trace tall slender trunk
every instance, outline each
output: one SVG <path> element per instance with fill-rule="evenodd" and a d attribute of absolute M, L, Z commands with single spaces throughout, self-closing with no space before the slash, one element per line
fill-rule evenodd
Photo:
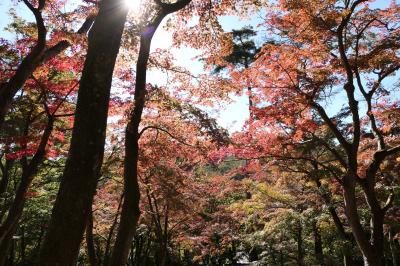
<path fill-rule="evenodd" d="M 26 247 L 25 236 L 25 228 L 23 227 L 21 227 L 21 236 L 20 253 L 20 258 L 23 263 L 25 260 L 25 251 Z"/>
<path fill-rule="evenodd" d="M 91 266 L 98 266 L 99 264 L 97 260 L 93 234 L 93 213 L 91 209 L 86 229 L 85 238 L 86 236 L 87 255 L 88 253 L 89 262 Z"/>
<path fill-rule="evenodd" d="M 79 89 L 75 115 L 75 120 L 68 157 L 49 225 L 39 256 L 39 264 L 44 266 L 63 265 L 74 265 L 78 259 L 79 248 L 88 219 L 103 159 L 107 118 L 113 71 L 120 46 L 122 34 L 128 11 L 123 0 L 102 0 L 100 4 L 99 12 L 89 34 L 89 44 Z M 62 238 L 62 245 L 59 244 Z"/>
<path fill-rule="evenodd" d="M 106 246 L 104 252 L 104 261 L 103 265 L 106 266 L 108 266 L 110 258 L 110 250 L 112 238 L 115 229 L 118 223 L 118 220 L 124 196 L 122 195 L 119 201 L 117 211 L 112 224 L 109 231 L 106 242 Z"/>
<path fill-rule="evenodd" d="M 1 170 L 2 170 L 2 178 L 0 182 L 0 197 L 2 197 L 5 192 L 6 192 L 9 180 L 9 173 L 11 169 L 14 162 L 14 160 L 8 160 L 6 159 L 4 166 Z M 0 220 L 1 222 L 1 218 Z"/>
<path fill-rule="evenodd" d="M 5 164 L 6 165 L 2 166 L 2 178 L 0 182 L 0 200 L 3 200 L 1 201 L 6 202 L 7 197 L 5 193 L 7 190 L 8 185 L 9 183 L 10 175 L 10 171 L 14 163 L 14 160 L 6 160 Z M 3 218 L 7 211 L 7 204 L 2 205 L 4 206 L 0 206 L 0 224 L 3 220 Z"/>
<path fill-rule="evenodd" d="M 0 265 L 4 266 L 7 265 L 8 265 L 9 261 L 7 261 L 7 258 L 9 258 L 13 252 L 13 242 L 14 244 L 13 235 L 17 228 L 17 226 L 16 226 L 12 228 L 11 229 L 8 233 L 4 235 L 3 240 L 0 244 Z"/>
<path fill-rule="evenodd" d="M 7 259 L 6 265 L 8 266 L 12 266 L 14 265 L 15 253 L 15 241 L 12 241 L 11 244 L 9 255 Z"/>
<path fill-rule="evenodd" d="M 115 229 L 118 223 L 118 219 L 119 217 L 122 204 L 124 196 L 122 195 L 119 200 L 117 211 L 112 224 L 109 231 L 106 242 L 106 246 L 104 252 L 104 260 L 103 264 L 104 266 L 108 266 L 109 265 L 110 255 L 110 251 L 112 238 L 114 234 Z"/>
<path fill-rule="evenodd" d="M 391 254 L 393 266 L 399 266 L 400 256 L 400 252 L 398 240 L 395 240 L 393 234 L 394 236 L 394 230 L 391 228 L 390 227 L 389 234 L 389 242 Z"/>
<path fill-rule="evenodd" d="M 167 257 L 167 246 L 164 242 L 159 244 L 157 259 L 158 263 L 156 264 L 159 266 L 164 266 L 166 265 Z"/>
<path fill-rule="evenodd" d="M 358 181 L 360 185 L 363 190 L 365 198 L 370 210 L 371 214 L 370 224 L 371 232 L 371 236 L 370 243 L 372 243 L 372 254 L 369 256 L 364 256 L 369 265 L 374 265 L 375 262 L 377 266 L 378 265 L 382 265 L 384 260 L 384 235 L 383 226 L 384 222 L 385 210 L 381 207 L 375 192 L 375 176 L 367 176 L 367 178 Z"/>
<path fill-rule="evenodd" d="M 160 228 L 159 233 L 159 257 L 158 255 L 159 266 L 165 266 L 167 262 L 168 250 L 168 236 L 169 230 L 168 232 L 169 214 L 169 210 L 168 203 L 166 203 L 165 207 L 164 218 L 164 222 L 162 227 Z M 160 224 L 161 226 L 161 222 L 160 220 Z"/>
<path fill-rule="evenodd" d="M 297 262 L 299 266 L 305 265 L 304 264 L 304 257 L 303 242 L 303 238 L 302 233 L 303 229 L 300 221 L 299 220 L 297 225 L 296 232 L 297 250 Z"/>
<path fill-rule="evenodd" d="M 319 264 L 324 265 L 323 249 L 322 245 L 322 241 L 318 226 L 316 221 L 313 221 L 312 226 L 313 233 L 314 239 L 314 248 L 316 260 Z"/>
<path fill-rule="evenodd" d="M 113 251 L 111 265 L 116 266 L 124 265 L 128 259 L 130 245 L 136 230 L 136 225 L 140 216 L 139 202 L 140 204 L 140 191 L 138 181 L 139 139 L 140 137 L 139 128 L 146 99 L 146 82 L 147 66 L 150 52 L 151 42 L 155 32 L 162 21 L 168 14 L 175 12 L 185 7 L 191 0 L 181 0 L 171 4 L 167 4 L 160 1 L 156 1 L 160 9 L 151 23 L 144 28 L 140 38 L 140 47 L 138 60 L 136 66 L 136 79 L 134 100 L 135 104 L 133 109 L 130 115 L 128 124 L 125 133 L 125 148 L 124 171 L 124 199 L 121 216 L 119 229 Z"/>
<path fill-rule="evenodd" d="M 124 199 L 119 227 L 111 261 L 111 265 L 118 266 L 126 263 L 129 252 L 130 243 L 133 237 L 140 214 L 139 205 L 140 197 L 140 193 L 137 174 L 138 174 L 139 136 L 139 127 L 142 113 L 145 103 L 146 91 L 145 87 L 146 81 L 147 64 L 150 51 L 151 39 L 154 33 L 153 31 L 150 37 L 141 36 L 139 56 L 136 68 L 135 105 L 125 132 L 125 149 L 124 172 Z"/>

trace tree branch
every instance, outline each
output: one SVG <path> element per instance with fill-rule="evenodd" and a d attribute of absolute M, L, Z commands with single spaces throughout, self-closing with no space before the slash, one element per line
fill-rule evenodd
<path fill-rule="evenodd" d="M 66 49 L 71 46 L 70 42 L 66 40 L 62 40 L 53 46 L 47 49 L 44 53 L 41 60 L 42 63 L 45 63 L 59 54 Z M 89 30 L 93 24 L 96 17 L 96 15 L 89 15 L 84 22 L 80 28 L 76 33 L 79 34 L 86 34 Z"/>
<path fill-rule="evenodd" d="M 192 1 L 190 0 L 178 0 L 177 2 L 173 3 L 165 3 L 160 0 L 154 0 L 157 5 L 161 8 L 161 10 L 167 14 L 169 14 L 180 10 L 181 9 L 182 9 Z"/>
<path fill-rule="evenodd" d="M 183 141 L 171 134 L 168 130 L 155 126 L 146 126 L 141 130 L 139 134 L 139 139 L 145 131 L 149 129 L 155 129 L 163 132 L 167 134 L 172 138 L 182 144 L 187 146 L 194 147 L 196 146 L 187 143 Z"/>

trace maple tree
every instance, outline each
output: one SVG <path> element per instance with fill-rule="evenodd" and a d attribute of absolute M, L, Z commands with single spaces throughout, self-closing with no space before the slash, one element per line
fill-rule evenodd
<path fill-rule="evenodd" d="M 29 36 L 23 40 L 18 41 L 23 56 L 22 60 L 10 60 L 1 61 L 5 71 L 2 71 L 0 93 L 0 125 L 4 124 L 5 115 L 9 109 L 15 95 L 30 77 L 35 70 L 43 63 L 47 62 L 70 47 L 75 38 L 70 32 L 61 32 L 56 30 L 51 34 L 53 39 L 47 40 L 48 31 L 44 17 L 48 15 L 50 23 L 71 23 L 71 20 L 61 19 L 61 21 L 57 21 L 61 16 L 57 18 L 56 14 L 59 14 L 63 4 L 63 1 L 47 1 L 45 0 L 37 1 L 37 6 L 29 1 L 24 1 L 24 3 L 33 14 L 36 22 L 35 27 L 37 32 L 35 36 Z M 80 28 L 76 32 L 77 35 L 85 34 L 90 28 L 94 19 L 94 15 L 89 15 Z M 2 39 L 2 45 L 6 48 L 2 52 L 6 53 L 13 52 L 7 49 L 11 44 Z M 32 45 L 31 50 L 27 47 Z M 16 67 L 15 71 L 12 67 Z M 56 16 L 50 16 L 54 14 Z"/>
<path fill-rule="evenodd" d="M 262 265 L 395 265 L 400 261 L 399 226 L 399 106 L 397 78 L 400 66 L 399 51 L 399 5 L 395 1 L 385 4 L 364 0 L 302 0 L 252 1 L 152 0 L 142 1 L 129 13 L 126 1 L 25 0 L 14 4 L 18 8 L 24 5 L 34 18 L 28 21 L 16 11 L 11 11 L 7 31 L 15 37 L 0 40 L 0 265 L 233 265 L 253 262 Z M 211 114 L 228 106 L 232 94 L 242 95 L 249 108 L 242 111 L 247 120 L 239 132 L 227 132 Z M 194 60 L 201 62 L 203 70 L 194 70 L 188 63 L 180 64 L 180 48 L 197 50 Z M 243 19 L 258 27 L 246 27 L 225 31 L 220 21 L 233 17 Z M 153 37 L 162 27 L 171 38 L 171 48 L 155 43 Z"/>
<path fill-rule="evenodd" d="M 267 16 L 265 26 L 276 40 L 265 45 L 260 52 L 250 75 L 253 79 L 255 88 L 259 88 L 262 93 L 257 100 L 260 106 L 256 112 L 257 120 L 249 128 L 257 146 L 264 150 L 264 156 L 269 156 L 284 160 L 298 160 L 313 161 L 317 167 L 316 171 L 330 171 L 343 190 L 345 213 L 355 239 L 365 259 L 366 265 L 382 265 L 384 234 L 383 228 L 385 213 L 391 208 L 394 194 L 380 189 L 377 183 L 382 182 L 379 174 L 382 163 L 400 150 L 396 134 L 388 134 L 383 121 L 379 119 L 379 113 L 397 109 L 397 101 L 392 102 L 382 94 L 384 80 L 399 69 L 398 46 L 397 40 L 398 34 L 396 11 L 399 7 L 394 3 L 387 9 L 369 9 L 367 1 L 318 1 L 312 4 L 307 1 L 280 1 Z M 370 234 L 366 234 L 358 212 L 357 185 L 362 189 L 368 206 L 371 221 Z M 334 116 L 330 117 L 324 105 L 334 93 L 341 94 L 346 100 L 343 109 Z M 304 147 L 308 142 L 329 152 L 329 158 L 315 158 L 318 154 L 304 153 L 296 147 Z M 366 104 L 365 117 L 361 101 L 356 99 L 358 91 Z M 247 82 L 240 73 L 232 73 L 234 78 Z M 366 136 L 370 130 L 373 140 Z M 390 95 L 390 88 L 386 88 L 385 93 Z M 324 134 L 330 134 L 329 139 L 324 138 Z"/>

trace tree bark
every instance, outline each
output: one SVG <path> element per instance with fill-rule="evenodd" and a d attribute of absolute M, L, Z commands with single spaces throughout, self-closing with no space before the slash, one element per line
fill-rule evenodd
<path fill-rule="evenodd" d="M 122 34 L 128 11 L 123 0 L 102 0 L 100 4 L 99 13 L 89 34 L 89 45 L 78 93 L 78 98 L 75 115 L 75 122 L 68 157 L 50 222 L 39 256 L 39 264 L 44 266 L 63 265 L 74 265 L 77 260 L 80 244 L 88 219 L 95 192 L 104 154 L 105 134 L 113 71 L 120 46 Z M 62 238 L 62 245 L 59 244 Z"/>

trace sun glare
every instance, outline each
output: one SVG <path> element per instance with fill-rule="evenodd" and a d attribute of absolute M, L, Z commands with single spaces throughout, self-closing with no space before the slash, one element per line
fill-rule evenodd
<path fill-rule="evenodd" d="M 124 0 L 126 5 L 130 10 L 135 12 L 136 10 L 137 12 L 140 7 L 140 1 L 142 0 Z"/>

